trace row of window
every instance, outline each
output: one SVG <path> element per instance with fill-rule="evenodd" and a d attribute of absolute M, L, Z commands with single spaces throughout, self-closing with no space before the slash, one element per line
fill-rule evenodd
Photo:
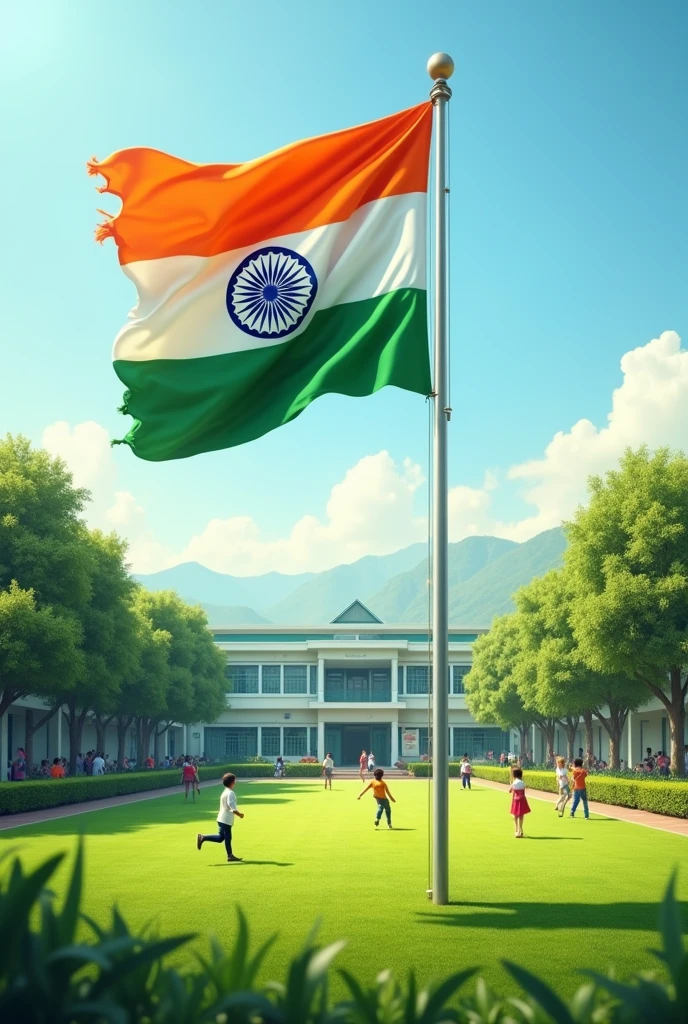
<path fill-rule="evenodd" d="M 204 746 L 206 755 L 212 758 L 229 762 L 259 755 L 266 757 L 276 757 L 280 755 L 291 758 L 298 758 L 306 756 L 317 756 L 317 727 L 296 726 L 292 727 L 261 727 L 261 750 L 258 749 L 258 727 L 205 727 Z"/>
<path fill-rule="evenodd" d="M 483 759 L 488 751 L 492 750 L 497 758 L 502 750 L 509 749 L 509 733 L 496 728 L 479 728 L 451 727 L 449 731 L 449 756 L 456 759 L 461 758 L 465 753 L 472 759 Z M 426 727 L 419 729 L 419 755 L 423 757 L 429 754 L 429 731 Z M 399 744 L 400 756 L 404 756 L 402 750 L 402 736 L 403 728 L 399 726 Z"/>
<path fill-rule="evenodd" d="M 317 676 L 318 670 L 316 665 L 284 665 L 228 664 L 225 671 L 232 692 L 239 694 L 270 694 L 317 695 Z M 432 667 L 427 665 L 411 665 L 398 667 L 398 690 L 400 694 L 415 695 L 427 695 L 432 686 Z M 464 694 L 464 678 L 470 670 L 470 665 L 451 665 L 449 669 L 449 693 L 456 695 Z M 388 683 L 389 676 L 386 671 L 372 671 L 372 687 L 384 688 Z M 335 682 L 336 670 L 328 670 L 328 682 Z M 340 672 L 341 684 L 344 685 L 344 672 Z"/>

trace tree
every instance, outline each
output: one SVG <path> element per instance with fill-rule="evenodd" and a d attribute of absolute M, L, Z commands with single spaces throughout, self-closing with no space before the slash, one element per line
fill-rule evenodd
<path fill-rule="evenodd" d="M 84 658 L 84 671 L 75 688 L 58 696 L 57 703 L 65 706 L 64 714 L 69 730 L 69 750 L 70 772 L 74 774 L 84 725 L 89 712 L 94 712 L 104 733 L 103 720 L 110 721 L 116 712 L 118 694 L 123 678 L 133 670 L 137 656 L 137 626 L 130 599 L 136 585 L 128 573 L 126 563 L 126 542 L 113 533 L 108 535 L 81 527 L 81 540 L 90 560 L 90 598 L 80 613 L 83 635 L 81 646 Z"/>
<path fill-rule="evenodd" d="M 71 691 L 83 663 L 75 647 L 80 630 L 79 614 L 90 595 L 89 559 L 82 546 L 80 516 L 89 493 L 73 487 L 71 476 L 61 460 L 52 458 L 46 451 L 33 449 L 27 438 L 8 436 L 0 441 L 0 590 L 3 594 L 5 661 L 4 675 L 0 680 L 0 721 L 11 704 L 21 697 L 36 696 L 51 704 L 57 693 Z M 15 661 L 12 652 L 20 649 L 24 644 L 27 656 Z M 0 763 L 5 763 L 7 755 L 0 741 Z M 30 722 L 29 744 L 33 735 Z"/>
<path fill-rule="evenodd" d="M 479 637 L 474 646 L 472 666 L 465 679 L 466 702 L 476 722 L 496 723 L 506 730 L 518 728 L 522 757 L 528 749 L 528 732 L 535 718 L 526 709 L 518 689 L 514 673 L 520 653 L 521 645 L 518 615 L 510 614 L 495 619 L 489 632 Z"/>
<path fill-rule="evenodd" d="M 139 613 L 149 620 L 154 630 L 161 631 L 169 636 L 167 686 L 163 705 L 152 706 L 138 716 L 139 734 L 139 761 L 144 760 L 150 752 L 152 738 L 161 737 L 174 721 L 187 725 L 195 721 L 214 720 L 226 706 L 225 658 L 215 645 L 207 626 L 207 617 L 201 608 L 188 605 L 172 591 L 152 593 L 142 590 L 137 594 L 136 605 Z"/>
<path fill-rule="evenodd" d="M 567 735 L 567 755 L 573 759 L 575 736 L 580 718 L 584 718 L 586 733 L 586 753 L 589 760 L 593 758 L 592 729 L 592 715 L 596 716 L 609 735 L 610 761 L 614 768 L 619 768 L 621 736 L 629 709 L 636 709 L 644 700 L 644 688 L 630 676 L 604 674 L 591 670 L 585 662 L 575 639 L 571 622 L 572 606 L 575 595 L 570 574 L 563 570 L 553 570 L 520 589 L 515 598 L 520 614 L 522 657 L 519 663 L 522 692 L 527 705 L 545 717 L 561 721 Z"/>
<path fill-rule="evenodd" d="M 685 775 L 684 742 L 688 652 L 688 457 L 662 448 L 652 455 L 646 447 L 624 453 L 618 470 L 590 479 L 590 506 L 580 510 L 567 528 L 569 543 L 566 561 L 573 577 L 576 596 L 572 611 L 573 632 L 588 666 L 604 674 L 620 674 L 638 680 L 665 707 L 670 725 L 672 771 L 679 775 Z"/>

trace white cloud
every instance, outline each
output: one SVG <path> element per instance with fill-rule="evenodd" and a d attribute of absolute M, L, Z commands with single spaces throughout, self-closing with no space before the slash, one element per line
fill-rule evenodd
<path fill-rule="evenodd" d="M 425 538 L 426 520 L 415 511 L 424 504 L 422 468 L 408 459 L 398 466 L 387 451 L 365 456 L 332 488 L 323 518 L 308 513 L 300 518 L 286 535 L 273 539 L 264 532 L 269 523 L 258 523 L 248 515 L 212 519 L 199 534 L 171 549 L 159 544 L 143 509 L 133 494 L 117 487 L 117 469 L 112 458 L 107 431 L 94 421 L 73 426 L 61 421 L 45 429 L 43 446 L 66 459 L 77 484 L 91 488 L 94 498 L 88 517 L 91 524 L 118 531 L 130 540 L 130 559 L 136 571 L 148 572 L 193 559 L 219 571 L 245 576 L 273 570 L 286 572 L 317 571 L 370 554 L 385 554 Z M 523 541 L 571 516 L 578 504 L 586 500 L 588 476 L 612 468 L 626 447 L 639 445 L 685 447 L 688 436 L 688 351 L 683 351 L 677 333 L 666 332 L 649 343 L 625 354 L 621 361 L 622 383 L 613 393 L 606 425 L 599 429 L 582 418 L 567 431 L 559 431 L 545 447 L 543 456 L 512 466 L 504 475 L 487 469 L 481 487 L 454 486 L 449 493 L 449 538 L 455 541 L 471 535 L 488 534 Z M 521 519 L 502 521 L 492 511 L 495 498 L 509 497 L 517 487 L 533 513 Z"/>

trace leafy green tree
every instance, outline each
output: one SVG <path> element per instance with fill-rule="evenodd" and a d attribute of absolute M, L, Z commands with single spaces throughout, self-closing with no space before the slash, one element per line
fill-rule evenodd
<path fill-rule="evenodd" d="M 527 711 L 519 691 L 514 673 L 520 655 L 521 643 L 518 615 L 510 614 L 495 619 L 489 632 L 479 637 L 474 646 L 472 666 L 465 679 L 465 688 L 467 705 L 476 721 L 483 723 L 497 723 L 503 730 L 518 729 L 521 755 L 525 755 L 528 748 L 528 735 L 530 727 L 535 720 L 533 714 Z"/>
<path fill-rule="evenodd" d="M 63 462 L 32 446 L 26 438 L 9 435 L 0 441 L 0 590 L 4 595 L 4 640 L 6 656 L 4 675 L 0 675 L 0 721 L 11 704 L 21 697 L 36 696 L 51 704 L 58 693 L 71 691 L 83 666 L 83 659 L 75 648 L 80 632 L 80 614 L 90 595 L 90 560 L 82 545 L 80 517 L 89 493 L 73 486 L 71 476 Z M 10 652 L 19 650 L 32 637 L 30 655 L 17 662 Z M 28 739 L 30 744 L 35 726 L 30 722 Z M 5 764 L 7 752 L 0 750 L 0 763 Z M 42 635 L 39 623 L 46 626 Z M 20 631 L 12 636 L 11 629 Z"/>
<path fill-rule="evenodd" d="M 81 540 L 90 561 L 90 598 L 80 611 L 83 636 L 81 645 L 84 659 L 84 671 L 75 688 L 59 695 L 57 703 L 64 706 L 64 715 L 69 731 L 69 751 L 70 771 L 74 773 L 84 725 L 89 713 L 95 713 L 102 724 L 104 718 L 109 721 L 115 715 L 119 690 L 123 679 L 132 672 L 137 658 L 137 625 L 130 599 L 136 585 L 128 573 L 126 562 L 126 542 L 113 533 L 108 535 L 82 527 Z"/>
<path fill-rule="evenodd" d="M 625 453 L 618 470 L 591 479 L 589 507 L 579 510 L 568 529 L 569 547 L 566 558 L 577 596 L 571 609 L 574 633 L 584 659 L 594 671 L 636 678 L 665 706 L 670 725 L 672 771 L 680 776 L 685 774 L 684 747 L 688 657 L 688 457 L 662 449 L 653 454 L 645 447 Z"/>
<path fill-rule="evenodd" d="M 201 607 L 188 605 L 175 593 L 170 591 L 153 593 L 142 590 L 137 595 L 138 612 L 150 620 L 153 629 L 169 634 L 167 686 L 163 706 L 152 706 L 138 716 L 139 734 L 139 761 L 145 760 L 151 749 L 151 741 L 163 735 L 172 723 L 190 724 L 199 721 L 213 721 L 226 706 L 225 658 L 215 645 L 207 626 L 207 617 Z"/>
<path fill-rule="evenodd" d="M 527 704 L 543 716 L 561 720 L 567 735 L 567 752 L 570 759 L 574 756 L 575 734 L 581 717 L 585 720 L 587 757 L 593 757 L 592 736 L 592 719 L 593 713 L 608 733 L 612 768 L 619 768 L 621 736 L 629 710 L 636 710 L 647 698 L 644 686 L 630 676 L 621 674 L 604 674 L 591 670 L 584 661 L 574 636 L 571 621 L 572 603 L 575 595 L 570 574 L 563 570 L 553 570 L 520 589 L 515 598 L 519 610 L 522 641 L 521 678 L 522 691 Z"/>

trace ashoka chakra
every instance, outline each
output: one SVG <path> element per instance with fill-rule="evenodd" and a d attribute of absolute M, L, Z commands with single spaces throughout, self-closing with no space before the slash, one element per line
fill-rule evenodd
<path fill-rule="evenodd" d="M 252 252 L 236 267 L 228 283 L 226 301 L 228 312 L 235 326 L 254 337 L 278 339 L 292 333 L 303 321 L 311 308 L 317 292 L 317 278 L 309 261 L 295 251 L 280 246 L 268 246 Z"/>

